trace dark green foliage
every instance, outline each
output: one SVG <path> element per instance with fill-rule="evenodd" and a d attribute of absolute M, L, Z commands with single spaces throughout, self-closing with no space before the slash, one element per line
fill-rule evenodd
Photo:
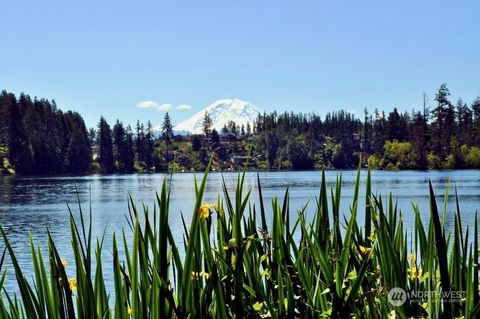
<path fill-rule="evenodd" d="M 124 166 L 125 172 L 126 172 L 130 173 L 134 171 L 135 151 L 134 148 L 134 141 L 132 128 L 131 128 L 129 124 L 126 129 L 125 138 L 125 145 L 124 162 Z"/>
<path fill-rule="evenodd" d="M 202 147 L 201 137 L 197 135 L 193 135 L 191 138 L 192 150 L 195 151 L 200 151 L 200 150 Z"/>
<path fill-rule="evenodd" d="M 57 108 L 55 101 L 49 101 L 45 99 L 32 99 L 27 95 L 21 94 L 18 100 L 13 94 L 3 91 L 0 96 L 0 146 L 5 145 L 8 150 L 8 159 L 17 174 L 41 174 L 84 173 L 90 171 L 91 153 L 89 137 L 82 117 L 76 112 L 63 112 Z"/>
<path fill-rule="evenodd" d="M 114 170 L 113 143 L 112 145 L 112 132 L 110 127 L 106 120 L 102 116 L 98 125 L 98 137 L 99 151 L 98 162 L 100 165 L 102 173 L 112 173 Z"/>
<path fill-rule="evenodd" d="M 210 135 L 210 142 L 213 143 L 219 143 L 220 141 L 220 137 L 218 133 L 215 129 L 213 129 Z"/>
<path fill-rule="evenodd" d="M 129 173 L 134 171 L 134 157 L 135 157 L 133 141 L 133 134 L 129 125 L 126 130 L 121 122 L 118 119 L 114 126 L 113 131 L 114 159 L 117 172 Z"/>
<path fill-rule="evenodd" d="M 416 166 L 421 169 L 426 169 L 427 167 L 428 127 L 426 118 L 424 113 L 419 112 L 415 112 L 410 126 L 411 135 L 414 148 L 415 160 Z"/>
<path fill-rule="evenodd" d="M 480 97 L 479 95 L 472 103 L 472 107 L 473 119 L 471 135 L 471 143 L 472 141 L 474 145 L 480 146 Z"/>
<path fill-rule="evenodd" d="M 289 159 L 292 165 L 292 169 L 312 169 L 314 166 L 313 160 L 309 156 L 307 147 L 304 144 L 296 142 L 294 139 L 288 146 Z"/>
<path fill-rule="evenodd" d="M 446 85 L 447 84 L 442 84 L 435 97 L 437 105 L 432 111 L 432 128 L 431 143 L 432 151 L 443 160 L 446 158 L 448 151 L 448 146 L 453 132 L 454 114 L 454 108 L 452 104 L 449 100 L 450 93 Z"/>
<path fill-rule="evenodd" d="M 376 109 L 371 117 L 365 108 L 363 123 L 346 111 L 327 113 L 323 121 L 314 114 L 275 113 L 259 115 L 254 124 L 256 131 L 256 156 L 264 159 L 266 166 L 284 168 L 299 167 L 290 162 L 292 158 L 288 148 L 292 141 L 300 141 L 306 148 L 309 159 L 318 167 L 351 168 L 356 167 L 361 154 L 363 159 L 362 166 L 371 163 L 376 168 L 399 169 L 456 168 L 477 167 L 477 148 L 480 144 L 480 98 L 476 99 L 470 107 L 460 99 L 455 108 L 449 100 L 450 93 L 446 84 L 442 84 L 435 97 L 436 107 L 430 112 L 425 94 L 422 112 L 401 113 L 395 108 L 387 114 Z M 304 168 L 312 167 L 307 160 Z"/>
<path fill-rule="evenodd" d="M 162 134 L 162 138 L 166 145 L 166 158 L 168 164 L 170 157 L 169 152 L 170 146 L 172 142 L 173 136 L 174 138 L 173 128 L 170 117 L 168 112 L 166 112 L 163 123 L 162 124 L 162 131 L 161 129 Z"/>
<path fill-rule="evenodd" d="M 213 123 L 211 118 L 207 111 L 206 113 L 205 111 L 202 127 L 202 130 L 205 136 L 205 137 L 209 137 L 212 127 Z"/>
<path fill-rule="evenodd" d="M 72 112 L 67 112 L 65 115 L 65 122 L 66 134 L 68 145 L 65 156 L 65 165 L 67 172 L 78 174 L 88 172 L 90 168 L 92 156 L 91 151 L 91 146 L 89 140 L 88 133 L 82 117 L 78 113 Z"/>
<path fill-rule="evenodd" d="M 235 169 L 233 156 L 245 156 L 251 148 L 252 168 L 274 169 L 353 168 L 360 164 L 382 169 L 427 169 L 480 168 L 480 98 L 475 99 L 470 106 L 459 99 L 455 106 L 450 101 L 450 93 L 446 84 L 442 84 L 435 96 L 435 107 L 430 111 L 425 93 L 422 111 L 400 112 L 395 108 L 390 112 L 380 112 L 376 108 L 371 116 L 365 107 L 363 122 L 344 110 L 327 113 L 323 119 L 318 114 L 288 113 L 260 113 L 252 124 L 240 125 L 231 120 L 223 127 L 221 139 L 214 127 L 210 115 L 205 113 L 202 130 L 204 134 L 185 137 L 174 135 L 170 114 L 166 113 L 162 125 L 161 138 L 156 139 L 150 121 L 145 125 L 137 120 L 136 131 L 127 130 L 119 120 L 111 132 L 113 165 L 111 164 L 109 147 L 106 135 L 102 137 L 92 128 L 88 133 L 80 115 L 58 110 L 54 101 L 35 99 L 23 94 L 17 100 L 14 95 L 4 91 L 0 96 L 0 147 L 8 154 L 4 159 L 20 174 L 37 174 L 82 173 L 100 169 L 104 172 L 142 172 L 165 171 L 171 168 L 186 170 L 204 169 L 210 155 L 216 154 L 212 165 L 215 170 Z M 90 147 L 94 147 L 97 163 L 87 163 L 92 154 Z"/>
<path fill-rule="evenodd" d="M 147 124 L 145 135 L 144 146 L 145 144 L 145 152 L 143 157 L 147 168 L 151 168 L 153 165 L 154 145 L 154 141 L 152 125 L 150 121 L 148 121 Z"/>

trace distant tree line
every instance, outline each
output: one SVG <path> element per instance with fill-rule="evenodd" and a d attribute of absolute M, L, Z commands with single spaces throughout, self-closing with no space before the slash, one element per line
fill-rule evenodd
<path fill-rule="evenodd" d="M 204 117 L 202 135 L 178 138 L 174 136 L 172 121 L 167 112 L 160 128 L 155 131 L 150 122 L 145 125 L 138 121 L 135 127 L 126 126 L 118 119 L 112 128 L 102 116 L 97 127 L 88 130 L 80 114 L 71 111 L 65 112 L 58 109 L 54 100 L 38 99 L 22 94 L 17 98 L 13 94 L 3 91 L 0 96 L 0 171 L 14 171 L 21 174 L 78 174 L 90 172 L 118 173 L 162 171 L 180 167 L 176 160 L 182 158 L 182 166 L 196 160 L 203 165 L 214 152 L 216 160 L 229 164 L 226 155 L 246 155 L 250 149 L 256 168 L 264 169 L 354 168 L 362 161 L 362 165 L 383 169 L 417 169 L 480 168 L 480 96 L 468 105 L 460 98 L 455 104 L 450 101 L 450 93 L 446 84 L 442 84 L 435 95 L 434 106 L 429 108 L 425 94 L 421 110 L 400 113 L 396 108 L 387 113 L 374 109 L 372 113 L 365 109 L 362 119 L 342 110 L 329 113 L 322 119 L 318 114 L 286 113 L 261 113 L 253 123 L 239 126 L 231 120 L 218 132 L 213 128 L 214 124 L 207 112 Z M 234 141 L 224 142 L 225 135 L 238 137 Z M 223 149 L 223 155 L 216 154 Z M 203 166 L 188 165 L 198 168 Z"/>
<path fill-rule="evenodd" d="M 0 146 L 3 150 L 10 165 L 20 174 L 48 174 L 83 173 L 90 170 L 91 157 L 91 147 L 88 137 L 88 133 L 83 118 L 76 112 L 64 112 L 58 109 L 54 100 L 39 99 L 23 94 L 17 99 L 14 94 L 3 91 L 0 95 Z"/>
<path fill-rule="evenodd" d="M 323 120 L 317 114 L 275 113 L 259 115 L 254 126 L 257 150 L 263 150 L 269 168 L 309 168 L 318 167 L 351 168 L 357 166 L 361 157 L 371 168 L 404 169 L 480 168 L 480 96 L 469 105 L 460 98 L 454 105 L 449 99 L 450 93 L 446 84 L 442 84 L 435 96 L 435 106 L 431 109 L 427 106 L 425 94 L 422 110 L 401 113 L 395 108 L 388 114 L 375 109 L 371 115 L 365 108 L 363 120 L 345 111 L 328 113 Z"/>
<path fill-rule="evenodd" d="M 155 136 L 150 120 L 146 126 L 138 121 L 134 132 L 129 124 L 125 127 L 121 121 L 117 120 L 112 129 L 105 119 L 101 117 L 96 132 L 93 128 L 90 133 L 92 144 L 99 148 L 94 153 L 94 166 L 97 165 L 96 169 L 104 173 L 109 173 L 118 172 L 123 173 L 157 171 L 162 171 L 166 170 L 170 156 L 169 147 L 172 142 L 173 136 L 173 126 L 168 113 L 166 113 L 161 129 L 161 136 Z M 158 146 L 161 142 L 166 148 L 166 152 L 162 153 Z"/>

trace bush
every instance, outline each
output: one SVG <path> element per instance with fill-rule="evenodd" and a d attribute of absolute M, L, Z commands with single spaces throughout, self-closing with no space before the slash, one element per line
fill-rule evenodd
<path fill-rule="evenodd" d="M 480 148 L 476 146 L 471 146 L 465 158 L 466 165 L 470 168 L 480 168 Z"/>
<path fill-rule="evenodd" d="M 435 153 L 431 152 L 429 154 L 428 152 L 427 158 L 428 168 L 431 169 L 440 169 L 442 166 L 441 161 L 439 156 L 434 154 Z"/>
<path fill-rule="evenodd" d="M 375 155 L 370 155 L 372 156 L 368 157 L 368 167 L 371 169 L 381 169 L 383 165 L 382 166 L 383 162 L 381 158 Z"/>
<path fill-rule="evenodd" d="M 406 169 L 415 167 L 415 155 L 412 144 L 409 142 L 400 142 L 396 140 L 391 141 L 386 141 L 384 145 L 383 165 L 388 169 Z"/>

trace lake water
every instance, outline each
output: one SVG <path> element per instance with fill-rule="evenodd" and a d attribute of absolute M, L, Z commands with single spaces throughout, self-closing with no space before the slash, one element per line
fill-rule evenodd
<path fill-rule="evenodd" d="M 30 255 L 29 232 L 36 244 L 45 247 L 47 236 L 45 230 L 49 229 L 56 241 L 60 254 L 73 264 L 70 242 L 70 231 L 67 204 L 74 210 L 74 215 L 78 216 L 77 194 L 86 213 L 91 205 L 93 214 L 92 220 L 94 235 L 99 236 L 105 231 L 106 235 L 104 258 L 107 269 L 111 269 L 111 239 L 115 232 L 120 237 L 122 228 L 128 228 L 125 216 L 128 211 L 127 200 L 129 193 L 139 206 L 142 202 L 151 207 L 155 199 L 155 192 L 160 190 L 165 174 L 150 174 L 134 175 L 96 175 L 73 177 L 0 177 L 0 224 L 7 233 L 24 271 L 29 274 L 32 270 Z M 429 218 L 428 201 L 428 180 L 432 180 L 440 207 L 442 207 L 443 195 L 450 179 L 452 188 L 450 193 L 454 194 L 453 186 L 457 187 L 464 226 L 472 227 L 475 211 L 480 208 L 480 170 L 451 170 L 447 171 L 372 171 L 372 189 L 375 194 L 387 195 L 391 192 L 398 200 L 398 206 L 403 211 L 406 228 L 412 228 L 413 218 L 411 203 L 418 204 L 425 221 Z M 270 207 L 267 200 L 277 196 L 282 198 L 287 186 L 290 190 L 290 206 L 292 211 L 300 208 L 309 202 L 308 213 L 312 214 L 314 201 L 319 192 L 321 176 L 319 171 L 263 172 L 259 173 L 268 213 Z M 186 220 L 190 220 L 195 200 L 194 189 L 194 175 L 189 173 L 173 174 L 171 185 L 170 225 L 181 248 L 183 229 L 180 214 L 183 213 Z M 342 173 L 343 179 L 341 213 L 349 216 L 349 210 L 352 200 L 356 171 L 326 171 L 328 186 L 333 187 L 337 174 Z M 209 174 L 203 202 L 215 202 L 217 197 L 222 191 L 222 174 L 218 173 Z M 253 190 L 251 200 L 252 205 L 257 201 L 256 173 L 251 172 L 246 175 L 245 186 Z M 222 173 L 228 188 L 233 193 L 238 173 Z M 447 211 L 446 227 L 451 228 L 453 224 L 454 203 L 452 198 Z M 15 281 L 11 271 L 6 284 L 7 289 L 14 287 Z M 365 189 L 361 187 L 361 203 L 364 203 Z M 362 172 L 362 185 L 364 185 L 366 172 Z M 359 218 L 363 218 L 363 209 L 359 209 Z M 106 272 L 107 280 L 111 280 L 110 273 Z M 0 247 L 3 251 L 3 240 L 0 240 Z"/>

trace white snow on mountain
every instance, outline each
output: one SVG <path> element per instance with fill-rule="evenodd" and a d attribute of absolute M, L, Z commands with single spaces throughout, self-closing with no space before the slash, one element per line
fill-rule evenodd
<path fill-rule="evenodd" d="M 202 130 L 205 113 L 207 111 L 213 122 L 213 127 L 220 133 L 223 127 L 230 121 L 234 121 L 238 126 L 245 125 L 249 122 L 251 126 L 259 114 L 263 113 L 262 110 L 248 102 L 237 99 L 221 99 L 208 106 L 197 113 L 190 118 L 174 126 L 174 130 L 176 134 L 201 134 Z"/>

